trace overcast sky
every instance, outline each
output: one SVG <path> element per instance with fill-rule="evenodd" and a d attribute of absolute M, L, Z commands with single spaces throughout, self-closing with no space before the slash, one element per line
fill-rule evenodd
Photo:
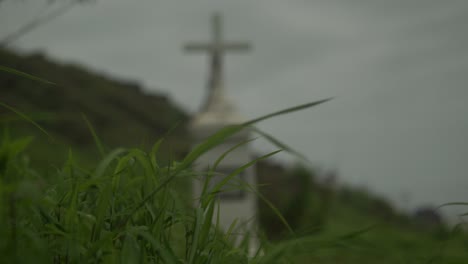
<path fill-rule="evenodd" d="M 406 208 L 427 204 L 437 204 L 455 201 L 468 201 L 468 37 L 468 0 L 317 0 L 313 1 L 285 0 L 230 1 L 212 0 L 185 1 L 127 0 L 98 0 L 93 4 L 81 5 L 14 43 L 15 47 L 24 51 L 42 50 L 59 61 L 78 63 L 113 76 L 139 81 L 147 90 L 165 93 L 186 110 L 192 112 L 197 110 L 204 96 L 207 71 L 206 55 L 185 54 L 180 47 L 188 41 L 207 41 L 210 36 L 210 15 L 215 10 L 224 14 L 226 40 L 249 41 L 254 47 L 250 53 L 227 55 L 226 85 L 229 95 L 247 119 L 287 107 L 332 96 L 337 98 L 319 107 L 264 122 L 259 127 L 307 155 L 313 161 L 322 166 L 339 168 L 341 181 L 368 188 L 389 198 Z M 43 6 L 39 1 L 25 1 L 5 0 L 0 6 L 0 38 L 36 15 Z M 254 144 L 258 152 L 276 149 L 260 140 Z M 401 194 L 408 194 L 406 203 Z M 290 159 L 284 154 L 280 159 Z M 452 209 L 460 213 L 462 208 Z"/>

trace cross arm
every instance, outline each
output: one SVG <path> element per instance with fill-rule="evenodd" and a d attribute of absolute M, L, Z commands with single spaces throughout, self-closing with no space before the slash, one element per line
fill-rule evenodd
<path fill-rule="evenodd" d="M 184 45 L 184 49 L 187 51 L 191 52 L 196 51 L 209 51 L 214 49 L 213 46 L 213 45 L 208 44 L 194 43 L 190 43 L 192 44 L 188 44 Z"/>
<path fill-rule="evenodd" d="M 226 50 L 233 51 L 246 51 L 251 49 L 251 45 L 248 43 L 225 43 L 222 48 Z"/>
<path fill-rule="evenodd" d="M 191 43 L 184 46 L 184 49 L 189 52 L 204 51 L 246 51 L 251 49 L 251 45 L 247 43 L 227 43 L 220 45 L 207 44 L 199 43 Z"/>

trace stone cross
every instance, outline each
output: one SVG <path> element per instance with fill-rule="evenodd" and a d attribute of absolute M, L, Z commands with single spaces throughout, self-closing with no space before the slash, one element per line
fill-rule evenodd
<path fill-rule="evenodd" d="M 216 104 L 223 96 L 224 83 L 223 82 L 223 56 L 226 51 L 246 51 L 250 49 L 250 45 L 248 43 L 238 42 L 223 42 L 222 22 L 222 18 L 220 14 L 216 13 L 212 17 L 212 43 L 190 43 L 185 46 L 185 50 L 189 52 L 207 52 L 211 55 L 210 70 L 210 75 L 208 85 L 208 96 L 202 110 L 206 110 Z"/>
<path fill-rule="evenodd" d="M 211 56 L 211 66 L 208 84 L 208 96 L 202 109 L 193 116 L 189 127 L 195 146 L 203 141 L 211 135 L 224 127 L 231 125 L 241 124 L 246 121 L 237 113 L 235 106 L 224 96 L 223 88 L 222 59 L 225 51 L 244 51 L 249 49 L 248 43 L 223 42 L 222 35 L 222 23 L 220 14 L 215 14 L 212 19 L 212 29 L 213 39 L 212 43 L 192 43 L 185 46 L 186 51 L 201 51 L 208 52 Z M 238 243 L 248 231 L 250 244 L 249 253 L 255 253 L 259 244 L 256 236 L 257 226 L 257 201 L 255 193 L 247 191 L 243 188 L 235 188 L 238 182 L 246 183 L 252 187 L 256 186 L 255 167 L 249 167 L 232 179 L 223 191 L 217 194 L 219 205 L 219 224 L 221 229 L 227 231 L 233 222 L 237 221 L 239 229 L 235 231 Z M 219 164 L 209 184 L 209 188 L 213 187 L 236 169 L 248 163 L 253 159 L 251 151 L 247 144 L 240 144 L 250 139 L 250 130 L 246 128 L 222 142 L 199 157 L 196 162 L 194 169 L 199 172 L 202 179 L 194 179 L 192 186 L 194 200 L 196 207 L 203 189 L 206 173 L 217 159 L 229 152 Z"/>

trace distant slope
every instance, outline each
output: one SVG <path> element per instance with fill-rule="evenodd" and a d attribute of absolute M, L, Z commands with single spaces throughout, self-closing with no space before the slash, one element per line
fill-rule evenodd
<path fill-rule="evenodd" d="M 85 147 L 94 145 L 91 134 L 82 117 L 82 113 L 89 119 L 97 133 L 106 145 L 113 147 L 118 146 L 149 146 L 173 127 L 179 123 L 169 139 L 173 151 L 180 154 L 187 148 L 185 125 L 188 116 L 165 96 L 161 95 L 143 93 L 138 84 L 119 81 L 91 72 L 80 66 L 53 62 L 40 54 L 22 56 L 6 50 L 0 50 L 0 64 L 41 77 L 58 85 L 46 85 L 5 73 L 0 72 L 0 100 L 24 112 L 40 123 L 49 131 L 73 145 Z M 10 115 L 5 109 L 0 109 L 0 113 L 4 118 Z"/>

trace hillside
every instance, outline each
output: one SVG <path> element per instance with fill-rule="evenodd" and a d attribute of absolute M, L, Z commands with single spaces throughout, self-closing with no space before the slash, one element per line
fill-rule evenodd
<path fill-rule="evenodd" d="M 144 93 L 138 83 L 127 83 L 109 78 L 89 71 L 83 67 L 71 64 L 61 64 L 52 62 L 40 54 L 20 55 L 4 50 L 0 50 L 0 60 L 2 65 L 35 75 L 52 82 L 57 85 L 42 84 L 26 79 L 0 72 L 0 97 L 3 102 L 23 112 L 42 125 L 60 141 L 65 142 L 71 146 L 78 146 L 82 149 L 92 149 L 94 145 L 93 138 L 84 120 L 83 115 L 88 119 L 105 145 L 110 147 L 123 146 L 129 147 L 138 146 L 144 147 L 149 146 L 175 126 L 167 140 L 175 156 L 180 156 L 187 147 L 187 139 L 184 125 L 188 117 L 181 109 L 177 107 L 164 95 Z M 13 117 L 6 109 L 1 109 L 0 113 L 4 120 Z M 9 122 L 13 127 L 21 126 L 22 122 Z M 28 129 L 26 133 L 35 132 Z"/>
<path fill-rule="evenodd" d="M 159 94 L 146 94 L 138 84 L 117 80 L 94 73 L 78 65 L 55 63 L 41 54 L 21 55 L 0 49 L 0 64 L 37 76 L 55 83 L 56 85 L 42 84 L 0 71 L 0 100 L 29 116 L 53 135 L 51 139 L 7 109 L 0 108 L 0 127 L 14 137 L 29 135 L 35 136 L 34 144 L 27 150 L 32 162 L 46 170 L 55 170 L 55 166 L 62 166 L 68 150 L 72 149 L 75 156 L 82 164 L 94 166 L 99 154 L 91 132 L 83 116 L 89 120 L 107 150 L 117 147 L 139 147 L 148 150 L 155 141 L 170 131 L 160 156 L 161 161 L 181 158 L 188 151 L 189 141 L 186 124 L 189 117 L 168 98 Z M 314 173 L 298 165 L 291 170 L 270 162 L 261 162 L 257 167 L 261 192 L 277 207 L 297 233 L 316 234 L 319 239 L 325 239 L 378 224 L 376 228 L 363 235 L 363 240 L 354 248 L 329 248 L 311 258 L 317 263 L 394 263 L 402 260 L 417 259 L 424 263 L 465 263 L 468 241 L 466 236 L 450 232 L 441 224 L 433 225 L 428 228 L 419 228 L 420 223 L 397 211 L 384 199 L 366 192 L 347 187 L 339 189 L 334 185 L 334 176 L 325 182 L 319 180 Z M 290 235 L 266 203 L 260 203 L 260 222 L 268 237 L 273 240 L 280 240 Z M 441 254 L 446 254 L 451 262 L 431 261 Z M 296 256 L 306 263 L 310 263 L 311 256 Z"/>

